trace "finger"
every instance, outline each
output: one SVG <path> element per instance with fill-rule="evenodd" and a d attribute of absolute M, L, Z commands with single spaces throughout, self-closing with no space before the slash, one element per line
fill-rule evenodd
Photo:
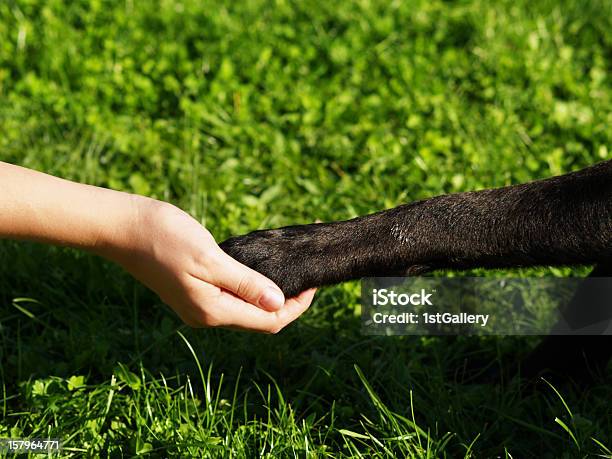
<path fill-rule="evenodd" d="M 283 293 L 275 283 L 266 277 L 252 269 L 242 264 L 223 252 L 221 252 L 212 262 L 213 266 L 209 271 L 209 277 L 206 281 L 218 286 L 233 293 L 245 301 L 268 311 L 275 311 L 280 309 L 285 304 L 285 298 Z"/>
<path fill-rule="evenodd" d="M 266 311 L 242 300 L 226 292 L 219 297 L 219 301 L 217 317 L 220 323 L 228 327 L 251 331 L 255 331 L 267 333 L 277 333 L 287 325 L 296 319 L 307 310 L 311 303 L 316 289 L 311 289 L 287 301 L 284 307 L 276 311 Z"/>
<path fill-rule="evenodd" d="M 300 303 L 304 306 L 305 306 L 305 310 L 310 306 L 313 300 L 315 294 L 317 290 L 317 288 L 312 288 L 302 292 L 297 296 L 288 300 L 288 302 L 296 301 Z"/>

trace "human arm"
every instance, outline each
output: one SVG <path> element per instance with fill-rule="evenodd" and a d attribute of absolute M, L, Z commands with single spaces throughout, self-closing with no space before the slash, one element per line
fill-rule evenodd
<path fill-rule="evenodd" d="M 195 220 L 183 211 L 167 203 L 140 196 L 73 182 L 10 164 L 0 162 L 0 238 L 20 239 L 67 246 L 89 251 L 109 259 L 121 265 L 136 278 L 153 290 L 190 326 L 219 326 L 275 333 L 292 321 L 308 308 L 314 294 L 313 289 L 286 301 L 276 285 L 262 275 L 232 259 L 219 248 L 211 234 Z"/>

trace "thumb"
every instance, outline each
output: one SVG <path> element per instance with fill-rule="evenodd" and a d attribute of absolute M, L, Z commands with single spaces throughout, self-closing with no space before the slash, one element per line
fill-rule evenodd
<path fill-rule="evenodd" d="M 233 293 L 245 301 L 269 311 L 275 311 L 281 308 L 285 304 L 285 299 L 284 295 L 278 286 L 272 281 L 266 277 L 252 269 L 240 263 L 225 253 L 218 254 L 220 258 L 215 265 L 215 270 L 211 272 L 212 282 L 216 285 Z"/>

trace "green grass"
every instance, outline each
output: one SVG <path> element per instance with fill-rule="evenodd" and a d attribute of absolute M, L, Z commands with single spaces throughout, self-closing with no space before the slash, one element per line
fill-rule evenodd
<path fill-rule="evenodd" d="M 569 171 L 612 157 L 612 142 L 612 3 L 604 1 L 412 1 L 248 2 L 141 0 L 4 0 L 0 2 L 0 159 L 84 182 L 141 193 L 174 202 L 205 223 L 218 240 L 258 228 L 346 218 L 436 194 L 503 185 Z M 467 361 L 500 368 L 523 356 L 536 341 L 524 338 L 367 337 L 360 334 L 358 283 L 322 289 L 308 313 L 276 337 L 217 330 L 188 330 L 157 298 L 116 267 L 97 258 L 70 250 L 4 241 L 0 244 L 0 318 L 1 436 L 63 438 L 66 456 L 157 457 L 221 456 L 234 457 L 582 457 L 597 455 L 612 457 L 611 376 L 587 390 L 542 384 L 536 393 L 508 380 L 497 386 L 466 383 L 464 371 Z M 537 274 L 571 274 L 568 270 L 540 270 Z"/>

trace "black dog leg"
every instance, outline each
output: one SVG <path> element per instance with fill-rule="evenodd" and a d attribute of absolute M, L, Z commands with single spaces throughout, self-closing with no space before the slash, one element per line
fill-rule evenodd
<path fill-rule="evenodd" d="M 414 274 L 436 269 L 500 268 L 521 266 L 597 264 L 612 259 L 612 161 L 606 161 L 577 172 L 534 182 L 494 189 L 439 196 L 347 221 L 286 227 L 281 229 L 259 231 L 226 240 L 220 245 L 228 254 L 265 275 L 277 283 L 289 298 L 308 288 L 366 277 L 387 276 L 399 273 Z"/>

